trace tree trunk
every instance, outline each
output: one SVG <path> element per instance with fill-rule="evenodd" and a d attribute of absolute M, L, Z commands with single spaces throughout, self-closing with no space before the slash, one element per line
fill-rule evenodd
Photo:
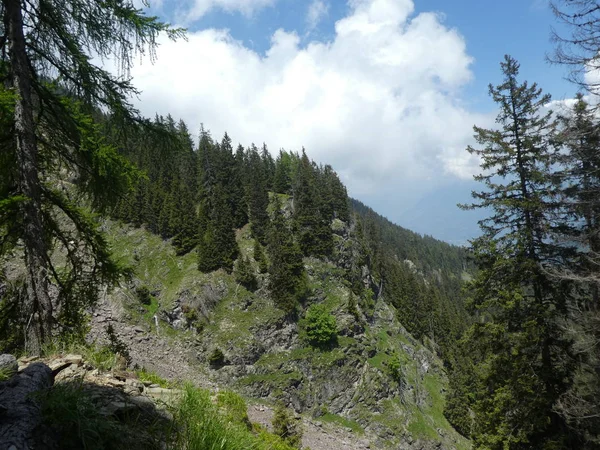
<path fill-rule="evenodd" d="M 19 192 L 26 198 L 21 209 L 23 222 L 22 237 L 25 250 L 27 297 L 27 302 L 24 309 L 27 314 L 27 323 L 25 333 L 27 351 L 34 354 L 39 353 L 42 343 L 51 337 L 52 317 L 52 304 L 48 289 L 48 245 L 45 238 L 42 209 L 41 186 L 38 170 L 38 149 L 36 140 L 31 87 L 31 74 L 23 30 L 23 19 L 20 0 L 3 0 L 4 8 L 4 26 L 8 38 L 12 88 L 17 96 L 15 106 L 14 118 L 17 159 L 19 170 Z"/>

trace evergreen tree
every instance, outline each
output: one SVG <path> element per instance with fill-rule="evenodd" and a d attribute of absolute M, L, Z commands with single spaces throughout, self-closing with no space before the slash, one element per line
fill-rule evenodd
<path fill-rule="evenodd" d="M 281 149 L 275 163 L 275 170 L 273 182 L 273 191 L 277 193 L 286 194 L 291 194 L 291 175 L 292 171 L 291 164 L 291 156 L 286 152 Z"/>
<path fill-rule="evenodd" d="M 557 321 L 565 311 L 569 285 L 552 280 L 547 274 L 547 268 L 566 257 L 565 248 L 552 244 L 549 233 L 552 229 L 552 206 L 549 195 L 553 188 L 548 172 L 556 160 L 556 154 L 549 143 L 556 125 L 550 112 L 542 114 L 541 110 L 551 100 L 534 84 L 518 83 L 519 64 L 507 55 L 501 66 L 505 81 L 497 87 L 490 86 L 490 94 L 499 106 L 498 129 L 490 130 L 475 127 L 475 139 L 484 148 L 467 150 L 481 158 L 484 174 L 474 177 L 487 186 L 485 191 L 472 193 L 479 202 L 469 207 L 490 209 L 492 216 L 479 222 L 484 235 L 472 242 L 479 273 L 471 284 L 471 303 L 480 318 L 468 334 L 470 350 L 477 362 L 477 387 L 473 393 L 475 418 L 472 435 L 476 448 L 496 449 L 531 448 L 570 448 L 565 423 L 553 408 L 556 402 L 569 386 L 572 370 L 568 359 L 569 343 L 562 339 Z"/>
<path fill-rule="evenodd" d="M 570 309 L 566 335 L 574 340 L 574 358 L 577 364 L 573 385 L 560 399 L 556 408 L 589 447 L 600 446 L 600 347 L 594 343 L 600 342 L 600 298 L 598 284 L 598 265 L 600 261 L 600 155 L 598 151 L 600 144 L 600 125 L 595 113 L 580 93 L 571 113 L 561 118 L 561 130 L 558 141 L 565 146 L 566 152 L 561 153 L 561 165 L 557 175 L 561 189 L 560 197 L 563 217 L 559 241 L 576 244 L 578 253 L 569 266 L 560 267 L 554 274 L 557 278 L 577 282 L 579 289 L 576 307 Z"/>
<path fill-rule="evenodd" d="M 269 217 L 267 211 L 269 200 L 263 162 L 254 144 L 248 151 L 248 166 L 246 191 L 246 195 L 248 206 L 248 210 L 252 234 L 254 238 L 259 240 L 263 245 L 266 241 L 266 237 L 269 221 Z"/>
<path fill-rule="evenodd" d="M 238 249 L 232 219 L 224 191 L 221 186 L 216 185 L 214 189 L 212 200 L 212 208 L 208 214 L 209 220 L 206 221 L 204 227 L 200 232 L 198 246 L 198 269 L 203 272 L 208 272 L 223 268 L 228 271 L 232 270 L 234 262 L 238 254 Z"/>
<path fill-rule="evenodd" d="M 248 207 L 245 194 L 246 164 L 245 153 L 242 146 L 238 144 L 234 159 L 234 165 L 231 172 L 230 186 L 230 193 L 232 200 L 232 205 L 234 222 L 235 228 L 242 228 L 248 221 Z"/>
<path fill-rule="evenodd" d="M 257 262 L 260 273 L 266 273 L 268 270 L 268 263 L 261 244 L 256 238 L 254 241 L 253 253 L 254 259 Z"/>
<path fill-rule="evenodd" d="M 296 314 L 300 303 L 306 294 L 306 276 L 301 253 L 293 238 L 281 209 L 281 204 L 275 196 L 273 218 L 269 229 L 268 250 L 270 259 L 269 274 L 269 288 L 274 301 L 277 306 L 291 316 Z"/>
<path fill-rule="evenodd" d="M 257 280 L 250 262 L 246 256 L 237 259 L 234 270 L 234 276 L 237 282 L 243 286 L 250 291 L 255 291 L 257 288 Z"/>
<path fill-rule="evenodd" d="M 111 259 L 106 242 L 89 213 L 68 194 L 56 187 L 60 182 L 46 183 L 46 179 L 58 181 L 67 168 L 76 187 L 92 201 L 94 207 L 106 206 L 116 193 L 125 191 L 135 172 L 99 134 L 99 128 L 90 114 L 98 106 L 120 118 L 131 118 L 135 114 L 127 99 L 135 90 L 125 78 L 117 78 L 94 64 L 90 55 L 115 58 L 126 73 L 137 53 L 153 52 L 158 35 L 164 31 L 174 36 L 179 33 L 153 18 L 146 17 L 128 0 L 100 3 L 81 0 L 45 1 L 33 5 L 17 0 L 3 0 L 1 10 L 3 17 L 3 38 L 0 42 L 3 57 L 2 86 L 10 87 L 10 94 L 4 87 L 0 96 L 7 104 L 6 113 L 10 114 L 14 140 L 9 150 L 14 156 L 10 165 L 2 168 L 3 176 L 15 182 L 2 199 L 2 222 L 13 221 L 9 226 L 23 242 L 26 271 L 26 303 L 21 305 L 28 320 L 26 344 L 30 352 L 39 352 L 42 344 L 51 338 L 56 321 L 76 325 L 81 323 L 77 312 L 96 298 L 96 287 L 103 281 L 114 281 L 120 269 Z M 65 247 L 66 268 L 55 267 L 50 257 L 52 241 Z M 62 317 L 56 317 L 54 304 L 49 293 L 51 283 L 58 286 Z"/>
<path fill-rule="evenodd" d="M 319 209 L 319 195 L 317 195 L 317 182 L 314 169 L 305 152 L 303 151 L 297 170 L 294 187 L 293 198 L 294 212 L 293 216 L 294 222 L 294 227 L 302 253 L 307 256 L 326 256 L 330 255 L 333 247 L 333 236 L 329 221 L 323 216 L 328 214 L 322 214 L 323 208 Z"/>

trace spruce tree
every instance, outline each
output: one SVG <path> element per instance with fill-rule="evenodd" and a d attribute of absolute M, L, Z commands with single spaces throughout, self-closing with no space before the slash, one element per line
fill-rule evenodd
<path fill-rule="evenodd" d="M 306 294 L 306 275 L 300 250 L 294 239 L 281 209 L 281 204 L 275 196 L 273 217 L 269 228 L 268 249 L 270 259 L 269 274 L 269 288 L 273 299 L 276 305 L 290 316 L 294 316 L 297 312 L 300 304 Z"/>
<path fill-rule="evenodd" d="M 482 147 L 478 149 L 469 147 L 468 151 L 479 156 L 484 173 L 474 178 L 485 185 L 486 191 L 472 193 L 477 202 L 470 208 L 486 208 L 493 214 L 480 222 L 483 235 L 472 243 L 479 271 L 471 286 L 471 305 L 480 318 L 468 333 L 470 350 L 477 363 L 477 388 L 473 394 L 475 418 L 472 435 L 476 448 L 494 449 L 533 448 L 569 448 L 568 435 L 564 422 L 554 409 L 555 403 L 570 383 L 572 369 L 569 362 L 569 343 L 562 339 L 558 321 L 565 311 L 569 286 L 553 280 L 547 275 L 547 268 L 566 257 L 564 247 L 555 245 L 549 240 L 552 229 L 553 206 L 549 195 L 554 191 L 549 171 L 556 161 L 556 153 L 550 143 L 556 126 L 551 112 L 541 112 L 551 99 L 536 86 L 518 82 L 519 64 L 507 55 L 501 65 L 504 78 L 503 83 L 496 87 L 490 86 L 490 94 L 499 107 L 498 129 L 489 130 L 475 127 L 475 139 Z"/>
<path fill-rule="evenodd" d="M 266 273 L 268 270 L 268 263 L 261 244 L 257 239 L 254 240 L 253 253 L 254 259 L 258 265 L 259 271 L 261 273 Z"/>
<path fill-rule="evenodd" d="M 136 115 L 127 98 L 136 91 L 126 78 L 116 77 L 93 63 L 92 57 L 114 58 L 126 74 L 137 54 L 154 51 L 158 35 L 162 32 L 170 33 L 172 37 L 180 33 L 153 18 L 147 17 L 129 1 L 93 2 L 82 0 L 47 0 L 33 4 L 18 0 L 2 0 L 1 7 L 3 22 L 3 38 L 0 42 L 4 63 L 1 84 L 10 88 L 10 95 L 4 87 L 1 97 L 9 103 L 13 141 L 10 150 L 14 164 L 2 168 L 3 176 L 15 182 L 2 199 L 1 221 L 12 220 L 9 226 L 23 242 L 26 271 L 26 300 L 21 306 L 28 320 L 26 343 L 29 352 L 39 352 L 42 344 L 51 338 L 56 324 L 81 324 L 77 311 L 95 300 L 99 282 L 115 280 L 120 268 L 110 259 L 106 242 L 89 213 L 70 195 L 56 188 L 66 168 L 74 185 L 97 209 L 106 206 L 117 193 L 126 190 L 135 172 L 99 134 L 99 127 L 90 113 L 99 107 L 115 117 L 127 119 Z M 51 258 L 52 242 L 59 242 L 68 258 L 65 267 L 55 267 Z M 56 316 L 55 306 L 49 293 L 52 284 L 58 287 L 61 318 Z"/>
<path fill-rule="evenodd" d="M 298 242 L 302 252 L 306 256 L 330 256 L 333 246 L 333 235 L 330 226 L 330 218 L 324 217 L 330 215 L 324 212 L 324 208 L 319 208 L 321 200 L 318 194 L 318 181 L 316 171 L 303 150 L 296 174 L 293 195 L 293 201 L 294 211 L 293 216 L 295 233 L 298 237 Z"/>
<path fill-rule="evenodd" d="M 266 237 L 269 221 L 269 217 L 267 211 L 269 200 L 267 186 L 263 161 L 260 156 L 256 147 L 253 145 L 248 152 L 248 170 L 246 180 L 246 196 L 248 207 L 248 213 L 253 237 L 262 243 L 266 243 Z"/>

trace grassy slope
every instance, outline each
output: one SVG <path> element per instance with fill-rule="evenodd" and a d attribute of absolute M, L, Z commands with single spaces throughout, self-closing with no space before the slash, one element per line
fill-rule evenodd
<path fill-rule="evenodd" d="M 337 348 L 326 352 L 313 349 L 294 339 L 279 348 L 265 349 L 259 331 L 280 328 L 284 318 L 261 289 L 254 295 L 235 283 L 232 276 L 221 271 L 210 274 L 202 274 L 196 270 L 196 258 L 194 253 L 180 257 L 176 256 L 171 246 L 158 237 L 144 231 L 111 224 L 109 228 L 115 254 L 134 268 L 135 283 L 146 285 L 157 294 L 143 315 L 137 305 L 137 319 L 150 321 L 157 308 L 169 310 L 183 291 L 189 296 L 201 298 L 203 285 L 219 285 L 224 297 L 216 304 L 200 338 L 208 348 L 220 347 L 229 357 L 242 356 L 252 351 L 264 352 L 254 365 L 254 371 L 230 381 L 240 389 L 273 399 L 292 389 L 314 415 L 318 404 L 324 414 L 321 420 L 337 422 L 359 431 L 366 427 L 382 434 L 400 435 L 410 433 L 413 439 L 423 438 L 450 443 L 458 448 L 468 448 L 468 442 L 456 434 L 442 414 L 444 401 L 443 394 L 447 381 L 438 361 L 409 335 L 396 320 L 390 306 L 378 302 L 375 320 L 365 326 L 359 342 L 356 336 L 341 336 Z M 348 289 L 342 279 L 340 269 L 326 262 L 309 259 L 307 263 L 313 297 L 308 302 L 322 302 L 336 317 L 340 328 L 352 320 L 347 312 Z M 315 399 L 314 391 L 341 369 L 349 378 L 366 358 L 368 376 L 361 378 L 350 407 L 340 411 L 329 411 L 330 403 L 337 400 L 322 393 Z M 392 397 L 376 401 L 369 397 L 372 390 L 387 389 L 389 384 L 387 367 L 394 354 L 401 361 L 403 384 Z M 245 229 L 238 232 L 238 240 L 242 254 L 252 256 L 253 241 Z M 121 291 L 133 305 L 134 290 L 126 288 Z M 424 360 L 431 367 L 423 369 Z"/>

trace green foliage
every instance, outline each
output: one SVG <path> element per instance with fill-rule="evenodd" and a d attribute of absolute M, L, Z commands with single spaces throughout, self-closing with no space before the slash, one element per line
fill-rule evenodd
<path fill-rule="evenodd" d="M 470 286 L 470 307 L 482 319 L 473 324 L 466 336 L 466 346 L 473 363 L 474 372 L 476 383 L 470 386 L 474 419 L 471 435 L 477 448 L 494 449 L 519 448 L 566 448 L 569 436 L 565 421 L 557 414 L 554 406 L 571 383 L 573 369 L 569 343 L 561 334 L 559 318 L 571 296 L 570 284 L 548 276 L 552 266 L 568 259 L 571 252 L 567 246 L 554 242 L 550 233 L 555 215 L 554 204 L 550 196 L 555 185 L 549 170 L 557 161 L 558 153 L 552 148 L 551 141 L 556 125 L 551 112 L 542 112 L 551 99 L 533 84 L 518 83 L 519 64 L 507 55 L 501 65 L 504 77 L 503 83 L 496 87 L 490 87 L 490 93 L 499 106 L 498 129 L 489 130 L 475 127 L 475 137 L 482 149 L 467 149 L 481 158 L 484 174 L 474 177 L 485 184 L 486 191 L 472 193 L 478 203 L 468 207 L 492 210 L 492 216 L 480 222 L 483 235 L 472 242 L 475 259 L 480 269 Z M 460 377 L 452 383 L 454 401 L 465 397 Z M 455 422 L 466 428 L 465 412 L 454 406 Z"/>
<path fill-rule="evenodd" d="M 397 354 L 394 354 L 392 358 L 389 361 L 387 366 L 388 372 L 390 376 L 394 381 L 398 383 L 402 383 L 403 379 L 402 367 L 401 362 Z"/>
<path fill-rule="evenodd" d="M 42 406 L 42 412 L 43 422 L 54 430 L 59 437 L 61 448 L 74 450 L 83 448 L 95 450 L 121 448 L 120 444 L 123 440 L 122 432 L 117 421 L 103 415 L 93 401 L 91 397 L 83 388 L 82 383 L 74 382 L 57 384 L 46 392 L 42 393 L 39 398 Z"/>
<path fill-rule="evenodd" d="M 274 434 L 279 436 L 289 445 L 294 448 L 300 449 L 302 441 L 302 433 L 301 425 L 294 417 L 291 411 L 282 404 L 279 404 L 275 410 L 272 422 Z"/>
<path fill-rule="evenodd" d="M 248 430 L 248 424 L 244 413 L 245 407 L 240 397 L 233 394 L 226 394 L 217 397 L 217 405 L 213 404 L 209 391 L 194 388 L 189 385 L 185 387 L 183 397 L 173 410 L 174 421 L 177 425 L 169 448 L 175 449 L 202 450 L 291 450 L 293 449 L 279 438 L 259 428 L 257 436 Z"/>
<path fill-rule="evenodd" d="M 212 367 L 218 368 L 223 366 L 225 362 L 225 356 L 223 352 L 219 348 L 215 348 L 210 355 L 208 359 L 209 363 Z"/>
<path fill-rule="evenodd" d="M 120 356 L 126 360 L 127 364 L 131 364 L 131 358 L 128 347 L 118 336 L 115 332 L 112 324 L 108 324 L 106 328 L 106 332 L 108 340 L 108 349 L 110 352 Z"/>
<path fill-rule="evenodd" d="M 217 395 L 216 401 L 217 405 L 221 410 L 224 417 L 229 423 L 237 423 L 245 426 L 249 430 L 253 429 L 247 413 L 247 407 L 245 401 L 240 395 L 230 391 L 225 391 L 221 390 Z"/>
<path fill-rule="evenodd" d="M 299 324 L 301 336 L 311 345 L 318 348 L 330 348 L 337 344 L 337 325 L 335 317 L 322 305 L 318 304 L 314 304 L 309 307 L 304 317 Z"/>
<path fill-rule="evenodd" d="M 269 275 L 269 288 L 276 305 L 288 315 L 295 315 L 300 303 L 305 297 L 307 289 L 306 275 L 301 253 L 290 232 L 285 219 L 281 210 L 281 206 L 277 197 L 275 197 L 274 206 L 274 211 L 269 233 L 269 244 L 268 249 L 270 258 Z"/>
<path fill-rule="evenodd" d="M 136 295 L 140 303 L 144 304 L 145 305 L 150 305 L 152 300 L 151 297 L 150 291 L 147 286 L 138 286 L 135 290 Z"/>
<path fill-rule="evenodd" d="M 327 208 L 328 204 L 319 200 L 318 190 L 319 174 L 313 167 L 304 151 L 303 152 L 294 181 L 294 210 L 293 219 L 294 231 L 297 236 L 299 246 L 304 256 L 330 256 L 333 246 L 333 239 L 330 224 L 332 218 Z"/>
<path fill-rule="evenodd" d="M 248 258 L 245 256 L 238 259 L 235 266 L 234 271 L 234 276 L 237 282 L 239 283 L 247 289 L 252 292 L 257 289 L 257 280 L 252 266 Z"/>
<path fill-rule="evenodd" d="M 253 255 L 254 259 L 258 265 L 259 271 L 261 273 L 266 273 L 268 270 L 268 263 L 262 246 L 259 241 L 255 238 L 253 249 Z"/>
<path fill-rule="evenodd" d="M 146 370 L 145 368 L 141 368 L 143 369 L 136 370 L 135 373 L 138 378 L 141 382 L 147 382 L 158 385 L 163 388 L 169 388 L 173 385 L 167 380 L 161 377 L 154 372 Z"/>

